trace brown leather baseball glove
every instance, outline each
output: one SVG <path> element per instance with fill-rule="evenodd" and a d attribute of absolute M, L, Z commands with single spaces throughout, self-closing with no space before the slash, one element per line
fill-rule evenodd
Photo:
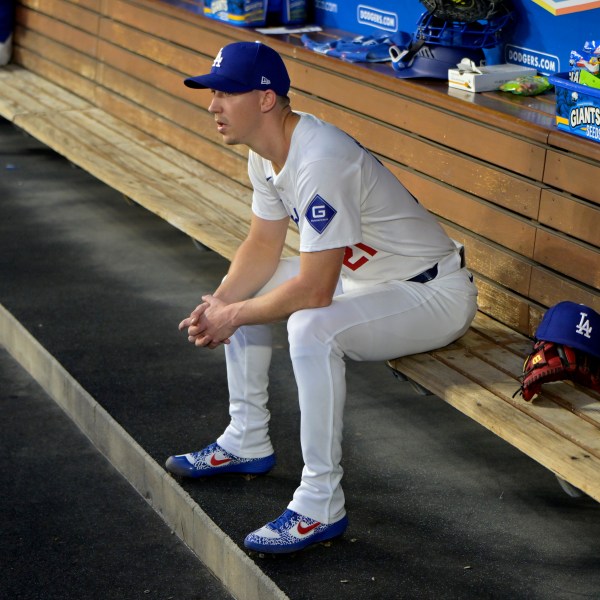
<path fill-rule="evenodd" d="M 533 351 L 529 354 L 524 363 L 521 387 L 516 391 L 513 397 L 520 393 L 525 400 L 529 401 L 540 393 L 543 384 L 556 381 L 569 380 L 600 392 L 600 359 L 580 350 L 562 344 L 540 340 L 534 344 Z"/>

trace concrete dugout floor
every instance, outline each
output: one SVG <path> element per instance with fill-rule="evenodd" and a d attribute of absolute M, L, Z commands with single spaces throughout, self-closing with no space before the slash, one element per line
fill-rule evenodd
<path fill-rule="evenodd" d="M 345 433 L 344 482 L 350 526 L 345 536 L 330 547 L 319 546 L 291 557 L 250 557 L 264 574 L 290 599 L 417 599 L 508 598 L 553 599 L 600 598 L 600 507 L 592 499 L 567 497 L 552 474 L 436 397 L 418 397 L 409 385 L 396 380 L 382 363 L 349 363 Z M 196 349 L 188 344 L 176 327 L 205 291 L 213 291 L 228 265 L 215 253 L 199 251 L 189 238 L 114 192 L 3 120 L 0 124 L 0 302 L 160 466 L 169 454 L 199 449 L 216 438 L 227 422 L 227 396 L 223 352 Z M 2 499 L 2 553 L 6 557 L 0 578 L 0 596 L 11 598 L 225 598 L 226 593 L 133 490 L 65 420 L 64 415 L 3 352 L 0 356 L 3 436 Z M 278 456 L 278 466 L 267 476 L 250 481 L 231 476 L 202 481 L 182 481 L 181 486 L 220 529 L 240 548 L 247 533 L 281 514 L 297 485 L 302 467 L 298 437 L 298 408 L 283 326 L 278 324 L 271 380 L 272 435 Z M 127 594 L 123 573 L 132 564 L 148 564 L 154 578 L 137 580 Z M 58 518 L 49 528 L 39 511 L 57 506 L 68 496 L 73 518 Z M 95 508 L 98 485 L 115 490 L 110 512 Z M 103 586 L 97 595 L 82 593 L 83 582 Z M 130 528 L 153 538 L 147 545 L 141 537 L 121 535 Z M 70 544 L 52 543 L 52 539 L 78 539 L 81 555 Z M 83 526 L 91 513 L 97 526 Z"/>

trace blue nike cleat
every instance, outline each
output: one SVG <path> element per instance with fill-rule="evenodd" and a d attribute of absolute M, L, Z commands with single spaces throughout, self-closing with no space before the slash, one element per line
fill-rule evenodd
<path fill-rule="evenodd" d="M 217 444 L 213 443 L 199 452 L 177 455 L 169 457 L 166 462 L 166 469 L 173 474 L 186 477 L 197 478 L 210 476 L 223 473 L 264 474 L 271 470 L 275 464 L 275 454 L 260 458 L 241 458 L 229 453 Z"/>
<path fill-rule="evenodd" d="M 348 520 L 347 516 L 332 524 L 323 524 L 288 509 L 276 520 L 249 534 L 243 543 L 248 549 L 263 553 L 289 553 L 299 551 L 313 544 L 330 540 L 342 535 L 348 526 Z"/>

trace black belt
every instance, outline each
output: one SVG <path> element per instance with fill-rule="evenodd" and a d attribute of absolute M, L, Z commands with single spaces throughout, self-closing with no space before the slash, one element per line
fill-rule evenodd
<path fill-rule="evenodd" d="M 438 274 L 438 264 L 435 264 L 434 266 L 427 270 L 407 280 L 408 282 L 426 283 L 436 278 Z"/>
<path fill-rule="evenodd" d="M 438 273 L 438 262 L 433 267 L 407 280 L 408 282 L 426 283 L 433 280 L 437 277 Z M 464 247 L 460 247 L 459 251 L 460 261 L 460 268 L 465 267 L 465 262 Z"/>

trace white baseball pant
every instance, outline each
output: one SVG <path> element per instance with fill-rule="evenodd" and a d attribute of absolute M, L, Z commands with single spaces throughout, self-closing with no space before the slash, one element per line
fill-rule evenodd
<path fill-rule="evenodd" d="M 465 333 L 475 315 L 477 291 L 467 270 L 460 267 L 459 253 L 441 262 L 438 276 L 427 284 L 399 281 L 392 281 L 344 293 L 341 280 L 331 305 L 323 308 L 301 310 L 291 315 L 287 323 L 290 354 L 298 391 L 301 414 L 301 444 L 304 463 L 301 482 L 288 508 L 323 523 L 333 523 L 345 516 L 344 497 L 341 485 L 343 470 L 341 466 L 343 415 L 346 393 L 344 356 L 357 361 L 378 361 L 427 351 L 447 345 Z M 217 441 L 227 451 L 241 457 L 252 458 L 270 455 L 274 450 L 269 437 L 268 374 L 272 352 L 271 325 L 240 326 L 226 347 L 227 374 L 230 397 L 230 424 Z M 282 259 L 273 279 L 258 294 L 264 293 L 298 273 L 299 258 Z"/>

